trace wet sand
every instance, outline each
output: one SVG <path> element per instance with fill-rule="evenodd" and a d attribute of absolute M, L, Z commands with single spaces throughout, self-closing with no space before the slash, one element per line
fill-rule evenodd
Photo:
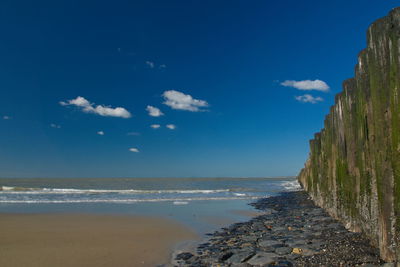
<path fill-rule="evenodd" d="M 254 217 L 264 215 L 266 214 L 266 212 L 255 210 L 231 210 L 230 212 L 234 214 L 251 218 Z"/>
<path fill-rule="evenodd" d="M 181 225 L 170 220 L 157 218 L 115 215 L 65 214 L 0 214 L 0 266 L 15 267 L 27 266 L 34 267 L 101 266 L 152 266 L 168 262 L 172 251 L 177 244 L 183 241 L 197 239 L 196 233 Z"/>

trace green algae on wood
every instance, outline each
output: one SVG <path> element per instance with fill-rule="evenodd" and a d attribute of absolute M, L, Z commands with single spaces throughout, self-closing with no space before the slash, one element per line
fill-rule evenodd
<path fill-rule="evenodd" d="M 381 257 L 388 261 L 400 261 L 400 95 L 400 8 L 395 8 L 387 16 L 376 21 L 367 30 L 367 47 L 359 53 L 354 77 L 343 82 L 343 91 L 335 96 L 335 102 L 324 122 L 324 129 L 310 141 L 310 156 L 298 177 L 299 181 L 317 204 L 324 208 L 334 217 L 344 222 L 349 229 L 356 231 L 363 231 L 380 250 Z"/>

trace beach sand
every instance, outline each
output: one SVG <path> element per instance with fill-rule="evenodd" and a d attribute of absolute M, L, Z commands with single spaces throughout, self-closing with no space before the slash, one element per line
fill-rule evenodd
<path fill-rule="evenodd" d="M 20 267 L 25 266 L 40 267 L 101 266 L 154 266 L 161 263 L 167 263 L 173 248 L 180 242 L 187 240 L 195 240 L 197 237 L 195 233 L 181 225 L 166 219 L 116 215 L 64 214 L 0 214 L 0 266 L 9 267 Z"/>

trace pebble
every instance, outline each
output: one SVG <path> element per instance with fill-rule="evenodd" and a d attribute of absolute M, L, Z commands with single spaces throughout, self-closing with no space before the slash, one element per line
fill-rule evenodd
<path fill-rule="evenodd" d="M 291 253 L 292 251 L 293 250 L 289 247 L 280 247 L 275 249 L 275 253 L 279 255 L 286 255 Z"/>
<path fill-rule="evenodd" d="M 284 245 L 280 242 L 275 240 L 265 240 L 258 243 L 259 248 L 260 247 L 269 247 L 278 246 L 282 246 Z"/>
<path fill-rule="evenodd" d="M 227 260 L 227 263 L 233 264 L 234 263 L 242 263 L 248 260 L 256 254 L 252 251 L 246 251 L 244 252 L 239 252 L 235 254 Z"/>
<path fill-rule="evenodd" d="M 246 262 L 252 266 L 265 266 L 269 264 L 275 263 L 278 258 L 278 255 L 273 253 L 269 253 L 262 252 L 258 253 Z"/>
<path fill-rule="evenodd" d="M 185 267 L 217 266 L 222 267 L 249 267 L 254 266 L 287 267 L 298 266 L 302 267 L 333 266 L 379 266 L 390 267 L 395 265 L 388 263 L 380 261 L 378 249 L 370 246 L 368 241 L 361 233 L 352 233 L 346 230 L 342 224 L 332 218 L 322 209 L 314 205 L 307 194 L 303 191 L 283 193 L 279 196 L 261 199 L 251 205 L 265 213 L 246 222 L 236 223 L 220 230 L 212 234 L 208 234 L 209 238 L 206 243 L 200 244 L 195 255 L 186 252 L 178 254 L 174 262 L 174 266 Z"/>

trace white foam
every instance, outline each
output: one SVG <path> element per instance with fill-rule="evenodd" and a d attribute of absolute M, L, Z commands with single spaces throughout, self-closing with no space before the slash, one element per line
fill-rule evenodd
<path fill-rule="evenodd" d="M 301 185 L 300 184 L 297 180 L 295 180 L 291 181 L 283 182 L 282 185 L 285 189 L 287 191 L 297 191 L 301 189 Z"/>
<path fill-rule="evenodd" d="M 53 200 L 45 199 L 35 200 L 31 199 L 17 200 L 13 200 L 1 199 L 0 203 L 19 204 L 51 204 L 72 203 L 127 203 L 127 204 L 131 203 L 154 202 L 179 202 L 198 201 L 221 200 L 227 200 L 250 199 L 257 199 L 261 197 L 198 197 L 196 198 L 170 198 L 138 199 L 71 199 Z"/>
<path fill-rule="evenodd" d="M 116 189 L 111 190 L 101 189 L 84 189 L 62 188 L 19 188 L 6 186 L 2 186 L 3 193 L 26 194 L 102 194 L 107 193 L 130 194 L 178 194 L 211 194 L 216 193 L 229 192 L 229 189 L 201 190 L 146 190 L 124 189 L 120 190 Z M 0 190 L 0 195 L 2 192 Z"/>
<path fill-rule="evenodd" d="M 174 200 L 173 205 L 186 205 L 190 203 L 187 201 L 175 201 Z"/>
<path fill-rule="evenodd" d="M 15 187 L 3 186 L 0 188 L 4 191 L 10 191 L 15 190 Z"/>

